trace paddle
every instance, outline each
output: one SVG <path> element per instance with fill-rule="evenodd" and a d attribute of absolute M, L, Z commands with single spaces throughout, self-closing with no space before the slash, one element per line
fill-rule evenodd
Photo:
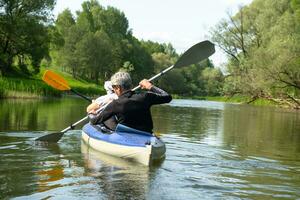
<path fill-rule="evenodd" d="M 59 90 L 64 91 L 70 91 L 83 98 L 89 101 L 90 102 L 92 102 L 93 101 L 89 98 L 72 89 L 69 85 L 67 81 L 64 78 L 57 74 L 49 70 L 46 70 L 43 75 L 42 80 L 52 87 Z"/>
<path fill-rule="evenodd" d="M 150 78 L 149 81 L 151 81 L 161 76 L 167 72 L 175 67 L 178 68 L 186 66 L 193 64 L 195 64 L 207 58 L 212 55 L 215 51 L 214 44 L 209 41 L 204 41 L 199 43 L 198 43 L 190 48 L 180 56 L 176 63 L 170 67 L 167 68 L 158 74 Z M 88 119 L 88 115 L 60 132 L 56 133 L 52 133 L 35 139 L 36 141 L 51 142 L 58 142 L 64 134 L 64 133 L 73 128 L 78 124 L 87 119 Z M 136 87 L 131 90 L 135 90 L 141 87 L 139 86 Z M 64 82 L 59 82 L 62 83 Z"/>

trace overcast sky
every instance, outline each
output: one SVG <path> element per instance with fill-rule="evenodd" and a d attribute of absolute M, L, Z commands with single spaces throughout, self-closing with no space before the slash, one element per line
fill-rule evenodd
<path fill-rule="evenodd" d="M 203 40 L 209 39 L 209 30 L 217 24 L 222 18 L 226 18 L 228 12 L 231 13 L 236 13 L 238 7 L 252 2 L 252 0 L 98 0 L 101 5 L 106 6 L 113 6 L 124 12 L 129 22 L 129 26 L 132 30 L 134 36 L 140 39 L 156 41 L 157 42 L 171 43 L 177 51 L 179 53 L 183 52 L 194 44 Z M 65 9 L 69 8 L 75 16 L 75 10 L 81 10 L 81 5 L 84 0 L 58 0 L 53 14 L 56 16 Z M 225 56 L 217 48 L 217 52 L 212 57 L 214 64 L 218 66 L 226 61 Z"/>

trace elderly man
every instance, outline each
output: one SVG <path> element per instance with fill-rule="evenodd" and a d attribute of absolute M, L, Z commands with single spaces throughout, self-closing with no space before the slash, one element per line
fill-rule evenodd
<path fill-rule="evenodd" d="M 157 104 L 161 104 L 170 102 L 173 98 L 169 94 L 155 86 L 152 83 L 145 79 L 140 82 L 141 88 L 149 91 L 143 92 L 138 93 L 131 90 L 132 84 L 131 78 L 129 74 L 125 72 L 118 72 L 111 77 L 111 81 L 113 89 L 115 93 L 119 98 L 113 101 L 100 113 L 95 117 L 90 120 L 92 124 L 100 124 L 104 122 L 114 116 L 117 118 L 117 122 L 129 127 L 140 130 L 148 132 L 152 132 L 153 127 L 153 123 L 150 110 L 151 106 Z"/>

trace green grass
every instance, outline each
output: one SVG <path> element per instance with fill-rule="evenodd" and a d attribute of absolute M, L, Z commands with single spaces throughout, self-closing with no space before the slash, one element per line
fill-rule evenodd
<path fill-rule="evenodd" d="M 218 96 L 216 97 L 205 97 L 206 100 L 213 101 L 227 102 L 236 103 L 244 103 L 250 101 L 250 98 L 245 96 L 235 96 L 231 97 L 223 96 Z"/>
<path fill-rule="evenodd" d="M 257 99 L 257 100 L 250 104 L 253 105 L 266 106 L 275 105 L 279 105 L 274 102 L 266 99 Z"/>
<path fill-rule="evenodd" d="M 50 87 L 46 85 L 40 80 L 35 79 L 15 78 L 1 77 L 0 80 L 0 89 L 1 87 L 0 93 L 0 97 L 16 97 L 29 98 L 47 96 L 59 96 L 61 95 L 59 91 L 57 91 Z"/>
<path fill-rule="evenodd" d="M 13 76 L 7 77 L 0 77 L 0 98 L 29 98 L 52 97 L 58 97 L 64 94 L 69 94 L 70 92 L 56 90 L 41 80 L 44 70 L 40 70 L 42 72 L 30 78 L 26 77 L 21 77 L 17 75 L 14 78 Z M 105 93 L 103 86 L 98 85 L 82 80 L 77 80 L 73 78 L 70 74 L 56 71 L 55 72 L 61 75 L 69 84 L 72 89 L 78 92 L 88 96 L 98 96 Z"/>
<path fill-rule="evenodd" d="M 56 73 L 62 76 L 68 83 L 73 90 L 75 90 L 80 93 L 87 95 L 92 96 L 96 95 L 97 96 L 104 94 L 105 92 L 105 91 L 102 84 L 102 86 L 92 83 L 86 81 L 82 79 L 74 79 L 71 74 L 70 74 L 63 72 L 53 71 Z"/>

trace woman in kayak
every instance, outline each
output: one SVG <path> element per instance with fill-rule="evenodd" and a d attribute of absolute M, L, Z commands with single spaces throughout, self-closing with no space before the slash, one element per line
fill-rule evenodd
<path fill-rule="evenodd" d="M 101 96 L 92 102 L 87 108 L 87 112 L 89 116 L 90 119 L 93 119 L 97 114 L 98 113 L 104 110 L 104 109 L 109 103 L 118 98 L 118 96 L 114 93 L 111 82 L 110 81 L 106 81 L 104 85 L 104 87 L 107 93 L 106 95 Z M 111 117 L 111 118 L 105 121 L 105 123 L 102 123 L 106 126 L 103 128 L 113 129 L 116 127 L 117 123 L 115 118 L 113 117 Z"/>
<path fill-rule="evenodd" d="M 90 114 L 96 114 L 105 108 L 109 103 L 115 99 L 119 98 L 118 97 L 114 92 L 112 86 L 111 81 L 105 81 L 104 87 L 107 93 L 106 95 L 101 96 L 92 102 L 87 108 L 87 113 Z"/>
<path fill-rule="evenodd" d="M 118 97 L 118 99 L 113 100 L 102 112 L 98 113 L 95 117 L 90 119 L 91 124 L 101 124 L 115 115 L 117 122 L 129 127 L 143 131 L 152 132 L 153 127 L 153 123 L 150 109 L 152 105 L 167 103 L 169 103 L 172 99 L 171 95 L 159 88 L 155 86 L 149 81 L 145 79 L 139 83 L 141 89 L 149 90 L 146 92 L 136 92 L 131 90 L 132 86 L 131 78 L 129 74 L 125 72 L 118 72 L 111 77 L 111 82 L 114 92 Z M 115 128 L 113 126 L 113 131 Z"/>

